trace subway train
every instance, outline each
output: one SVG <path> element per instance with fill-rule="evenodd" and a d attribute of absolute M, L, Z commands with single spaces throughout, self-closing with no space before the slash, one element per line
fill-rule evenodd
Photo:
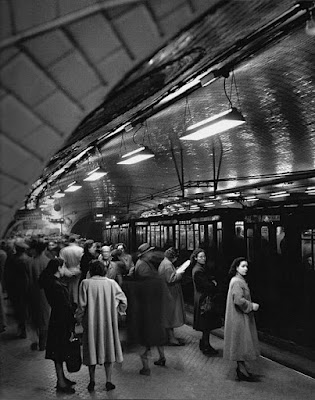
<path fill-rule="evenodd" d="M 104 227 L 102 241 L 109 243 L 124 242 L 131 253 L 136 255 L 137 247 L 144 242 L 148 242 L 162 251 L 172 245 L 179 250 L 178 265 L 186 260 L 195 248 L 200 247 L 204 249 L 220 285 L 221 313 L 224 319 L 224 307 L 228 284 L 228 269 L 234 257 L 243 256 L 249 260 L 248 278 L 254 300 L 260 304 L 260 309 L 256 316 L 256 321 L 260 336 L 264 340 L 279 343 L 287 347 L 299 345 L 304 349 L 315 350 L 315 213 L 314 205 L 258 207 L 254 209 L 217 209 L 191 214 L 162 215 L 110 224 Z M 191 308 L 193 301 L 193 288 L 190 269 L 185 272 L 182 286 L 186 305 Z"/>

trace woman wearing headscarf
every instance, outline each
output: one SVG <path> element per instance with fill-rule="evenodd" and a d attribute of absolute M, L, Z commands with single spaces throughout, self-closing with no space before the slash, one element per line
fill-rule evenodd
<path fill-rule="evenodd" d="M 82 322 L 83 330 L 83 364 L 88 365 L 90 380 L 88 387 L 89 392 L 94 391 L 95 383 L 95 369 L 97 364 L 104 365 L 106 378 L 106 391 L 115 389 L 115 385 L 112 382 L 112 370 L 114 362 L 122 363 L 123 359 L 118 327 L 118 313 L 125 314 L 127 306 L 127 298 L 117 282 L 106 277 L 107 270 L 104 264 L 98 260 L 91 261 L 89 270 L 90 278 L 82 281 L 79 288 L 79 307 L 76 316 L 78 322 Z"/>
<path fill-rule="evenodd" d="M 246 277 L 248 270 L 248 263 L 246 259 L 242 257 L 237 257 L 232 263 L 229 273 L 231 277 L 227 298 L 226 307 L 224 333 L 224 348 L 223 357 L 228 360 L 237 361 L 237 367 L 236 372 L 238 380 L 251 381 L 255 381 L 255 376 L 249 372 L 245 362 L 257 359 L 260 354 L 256 326 L 254 316 L 254 312 L 258 310 L 259 304 L 252 302 L 249 288 L 246 281 Z"/>
<path fill-rule="evenodd" d="M 39 278 L 39 284 L 44 290 L 49 304 L 51 308 L 46 346 L 46 351 L 45 358 L 54 360 L 57 379 L 57 392 L 62 393 L 71 394 L 76 391 L 71 387 L 76 383 L 66 378 L 64 372 L 63 363 L 66 359 L 67 351 L 69 340 L 74 329 L 75 320 L 73 306 L 69 294 L 68 287 L 61 281 L 66 272 L 64 260 L 60 258 L 56 258 L 50 260 L 47 266 L 42 272 Z"/>

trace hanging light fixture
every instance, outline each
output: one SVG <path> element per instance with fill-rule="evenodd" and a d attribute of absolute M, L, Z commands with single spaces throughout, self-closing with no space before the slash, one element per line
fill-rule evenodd
<path fill-rule="evenodd" d="M 234 107 L 229 110 L 221 113 L 215 116 L 211 117 L 192 125 L 187 127 L 187 135 L 180 138 L 182 140 L 198 140 L 206 138 L 225 131 L 245 123 L 245 119 L 241 113 Z"/>
<path fill-rule="evenodd" d="M 231 90 L 230 97 L 227 93 L 226 86 L 226 79 L 229 75 L 229 71 L 225 70 L 221 72 L 224 77 L 224 92 L 228 100 L 230 107 L 228 110 L 214 116 L 205 119 L 186 128 L 186 135 L 180 138 L 182 140 L 198 140 L 206 138 L 228 130 L 245 123 L 245 119 L 242 114 L 237 108 L 233 106 L 231 99 L 232 89 L 234 83 L 236 93 L 238 99 L 238 94 L 236 84 L 234 71 L 232 75 L 231 86 Z M 218 74 L 217 72 L 216 78 Z"/>
<path fill-rule="evenodd" d="M 78 182 L 74 181 L 68 185 L 68 187 L 63 191 L 68 192 L 74 192 L 81 188 L 82 188 L 82 186 L 77 184 L 76 183 Z"/>
<path fill-rule="evenodd" d="M 65 197 L 65 195 L 64 191 L 61 191 L 60 189 L 56 191 L 52 196 L 54 198 L 61 198 Z"/>
<path fill-rule="evenodd" d="M 145 132 L 144 130 L 143 140 L 141 145 L 136 143 L 135 140 L 135 135 L 139 130 L 141 127 L 141 125 L 133 135 L 133 141 L 137 147 L 136 149 L 122 155 L 120 161 L 116 163 L 122 165 L 128 165 L 137 163 L 150 158 L 154 157 L 155 155 L 151 149 L 148 146 L 144 145 L 144 140 L 145 134 L 147 134 L 149 139 L 148 131 L 147 122 L 146 120 L 144 127 L 145 125 Z M 124 141 L 122 135 L 122 142 Z"/>
<path fill-rule="evenodd" d="M 134 164 L 153 157 L 155 156 L 153 152 L 146 146 L 142 146 L 137 149 L 125 154 L 120 157 L 123 159 L 116 164 L 124 164 L 128 165 L 130 164 Z"/>
<path fill-rule="evenodd" d="M 82 180 L 87 181 L 95 181 L 101 178 L 106 175 L 107 175 L 107 172 L 102 169 L 101 167 L 98 167 L 93 170 L 89 172 L 88 171 L 87 177 Z"/>

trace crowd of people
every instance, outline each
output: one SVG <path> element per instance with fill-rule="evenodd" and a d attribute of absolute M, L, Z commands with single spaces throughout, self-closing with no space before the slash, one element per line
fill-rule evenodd
<path fill-rule="evenodd" d="M 95 389 L 95 365 L 104 365 L 107 391 L 116 388 L 112 381 L 113 362 L 123 362 L 123 349 L 120 332 L 123 327 L 126 333 L 125 342 L 129 345 L 138 344 L 143 349 L 139 355 L 142 365 L 139 374 L 147 376 L 151 375 L 150 358 L 153 347 L 157 349 L 158 357 L 154 362 L 155 366 L 165 367 L 167 360 L 165 346 L 184 346 L 186 342 L 175 336 L 174 330 L 187 323 L 181 282 L 185 274 L 191 274 L 194 288 L 194 311 L 193 328 L 202 334 L 198 347 L 204 355 L 215 356 L 219 352 L 210 345 L 210 331 L 222 326 L 222 317 L 216 306 L 219 284 L 207 259 L 205 249 L 194 249 L 189 260 L 178 266 L 179 252 L 172 246 L 163 251 L 143 242 L 134 256 L 128 254 L 125 243 L 96 243 L 92 240 L 83 240 L 73 235 L 58 242 L 49 238 L 21 238 L 1 243 L 0 258 L 0 333 L 6 330 L 6 318 L 2 301 L 6 295 L 12 307 L 17 324 L 17 336 L 22 339 L 30 338 L 30 350 L 45 351 L 45 358 L 54 361 L 57 381 L 56 388 L 58 392 L 70 394 L 75 392 L 75 383 L 65 376 L 64 363 L 66 359 L 69 340 L 75 333 L 77 325 L 82 327 L 82 363 L 88 367 L 90 380 L 87 390 L 92 393 Z M 258 342 L 254 314 L 260 306 L 252 301 L 246 279 L 248 264 L 245 258 L 238 258 L 233 261 L 230 271 L 230 283 L 227 295 L 224 325 L 224 358 L 236 362 L 236 375 L 238 380 L 255 381 L 256 377 L 249 371 L 247 362 L 256 359 L 259 355 Z"/>

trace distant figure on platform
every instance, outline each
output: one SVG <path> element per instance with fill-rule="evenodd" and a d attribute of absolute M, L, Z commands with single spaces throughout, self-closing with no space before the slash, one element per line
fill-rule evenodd
<path fill-rule="evenodd" d="M 18 239 L 15 243 L 15 254 L 7 258 L 5 269 L 5 273 L 6 277 L 5 282 L 8 295 L 13 307 L 14 312 L 18 325 L 18 336 L 21 338 L 27 338 L 26 329 L 26 323 L 28 310 L 29 278 L 31 258 L 28 256 L 27 251 L 29 247 L 23 239 Z"/>
<path fill-rule="evenodd" d="M 69 292 L 67 286 L 62 282 L 62 278 L 65 274 L 67 270 L 63 259 L 59 258 L 55 258 L 50 260 L 46 268 L 41 274 L 39 280 L 40 287 L 44 289 L 48 302 L 51 307 L 51 312 L 48 329 L 48 333 L 46 345 L 46 354 L 44 358 L 54 360 L 57 379 L 57 384 L 56 388 L 58 393 L 72 394 L 76 391 L 72 387 L 75 383 L 65 377 L 63 363 L 66 359 L 67 348 L 69 340 L 74 329 L 75 324 L 73 303 L 70 301 Z"/>
<path fill-rule="evenodd" d="M 90 381 L 88 387 L 89 392 L 94 391 L 95 381 L 95 372 L 96 364 L 103 365 L 104 363 L 106 378 L 106 391 L 115 389 L 115 385 L 112 382 L 112 370 L 114 361 L 120 363 L 123 361 L 123 356 L 120 342 L 118 326 L 118 313 L 124 314 L 127 307 L 127 299 L 117 282 L 105 276 L 107 271 L 103 262 L 96 260 L 90 262 L 90 278 L 82 280 L 79 290 L 79 307 L 76 315 L 77 321 L 83 325 L 83 363 L 89 367 L 89 371 Z"/>
<path fill-rule="evenodd" d="M 49 240 L 47 246 L 45 253 L 46 256 L 50 259 L 51 259 L 55 258 L 59 256 L 60 248 L 55 240 Z"/>
<path fill-rule="evenodd" d="M 83 253 L 83 248 L 77 244 L 77 240 L 75 236 L 71 236 L 69 239 L 69 244 L 61 249 L 59 254 L 60 258 L 64 259 L 66 268 L 65 275 L 66 280 L 68 287 L 71 301 L 76 305 L 78 304 L 78 290 L 81 272 L 80 267 L 80 263 Z"/>
<path fill-rule="evenodd" d="M 86 279 L 87 274 L 89 270 L 89 265 L 90 261 L 97 259 L 96 244 L 93 240 L 89 239 L 85 242 L 83 249 L 84 251 L 82 257 L 80 261 L 80 267 L 81 273 L 80 278 L 80 282 L 84 279 Z"/>
<path fill-rule="evenodd" d="M 168 344 L 174 346 L 181 346 L 185 344 L 181 339 L 175 337 L 174 333 L 174 329 L 185 324 L 186 318 L 184 306 L 184 302 L 182 290 L 180 282 L 186 269 L 180 269 L 177 271 L 173 263 L 177 261 L 178 255 L 177 250 L 171 246 L 164 253 L 164 258 L 160 264 L 158 270 L 159 275 L 166 283 L 168 297 L 168 301 L 164 312 L 165 314 L 165 326 L 168 338 Z"/>
<path fill-rule="evenodd" d="M 134 266 L 133 260 L 131 255 L 127 253 L 127 249 L 125 244 L 123 243 L 118 243 L 115 247 L 116 249 L 121 251 L 121 253 L 119 256 L 120 261 L 122 261 L 123 262 L 125 267 L 123 271 L 122 272 L 123 276 L 127 275 L 132 267 Z"/>
<path fill-rule="evenodd" d="M 31 245 L 31 251 L 34 253 L 31 262 L 29 288 L 30 313 L 29 318 L 31 335 L 31 349 L 35 350 L 39 349 L 41 351 L 45 350 L 48 330 L 48 326 L 51 309 L 44 292 L 43 288 L 40 288 L 38 279 L 41 273 L 47 266 L 50 259 L 45 255 L 46 243 L 42 240 L 36 240 Z"/>
<path fill-rule="evenodd" d="M 209 296 L 213 303 L 218 290 L 216 281 L 214 276 L 212 276 L 209 266 L 207 267 L 205 251 L 200 248 L 196 248 L 190 257 L 192 269 L 192 276 L 194 288 L 194 311 L 193 328 L 198 331 L 202 331 L 202 337 L 199 343 L 200 350 L 206 355 L 215 355 L 219 352 L 210 345 L 210 334 L 211 330 L 221 327 L 221 319 L 218 313 L 214 309 L 203 313 L 201 306 L 204 299 Z"/>
<path fill-rule="evenodd" d="M 245 279 L 248 271 L 248 263 L 246 259 L 242 257 L 238 257 L 232 263 L 229 273 L 231 277 L 227 298 L 225 318 L 224 337 L 224 351 L 223 355 L 224 359 L 235 361 L 237 362 L 237 367 L 236 372 L 238 380 L 249 381 L 255 381 L 256 377 L 250 373 L 244 362 L 255 360 L 259 355 L 259 345 L 254 315 L 254 311 L 258 311 L 259 304 L 252 302 L 249 288 Z"/>
<path fill-rule="evenodd" d="M 119 267 L 116 262 L 112 261 L 112 257 L 111 254 L 112 250 L 110 246 L 106 245 L 103 245 L 101 249 L 101 253 L 98 258 L 98 260 L 102 262 L 106 268 L 106 276 L 107 278 L 115 280 L 121 287 L 122 284 L 122 276 Z"/>

